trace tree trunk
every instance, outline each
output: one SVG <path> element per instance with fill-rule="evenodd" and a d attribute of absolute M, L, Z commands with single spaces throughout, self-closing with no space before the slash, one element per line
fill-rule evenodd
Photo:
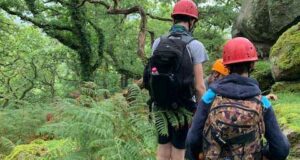
<path fill-rule="evenodd" d="M 75 34 L 77 37 L 79 41 L 79 48 L 77 51 L 80 57 L 81 73 L 81 79 L 84 81 L 93 81 L 92 75 L 93 71 L 93 68 L 91 64 L 91 57 L 92 53 L 91 44 L 89 41 L 90 36 L 89 38 L 87 27 L 86 13 L 86 9 L 84 6 L 79 8 L 75 7 L 81 2 L 78 0 L 73 0 L 70 7 L 71 14 L 71 18 L 75 28 Z"/>
<path fill-rule="evenodd" d="M 123 89 L 127 87 L 128 85 L 128 76 L 126 74 L 122 74 L 121 77 L 121 88 Z"/>
<path fill-rule="evenodd" d="M 91 60 L 90 55 L 92 53 L 87 53 L 83 51 L 84 52 L 79 52 L 80 59 L 81 73 L 81 77 L 82 81 L 93 81 L 93 72 L 92 67 L 90 63 Z"/>

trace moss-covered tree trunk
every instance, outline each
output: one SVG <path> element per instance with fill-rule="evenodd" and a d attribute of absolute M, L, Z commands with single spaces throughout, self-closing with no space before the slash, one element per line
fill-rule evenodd
<path fill-rule="evenodd" d="M 79 48 L 77 51 L 79 55 L 80 59 L 81 70 L 81 74 L 82 80 L 87 81 L 91 81 L 92 79 L 92 73 L 93 73 L 91 65 L 91 57 L 92 53 L 91 46 L 87 32 L 88 33 L 86 25 L 87 25 L 86 14 L 85 10 L 86 10 L 85 6 L 79 7 L 81 8 L 75 7 L 81 2 L 78 0 L 73 0 L 72 3 L 69 8 L 71 15 L 72 22 L 75 27 L 74 28 L 75 35 L 79 41 Z"/>

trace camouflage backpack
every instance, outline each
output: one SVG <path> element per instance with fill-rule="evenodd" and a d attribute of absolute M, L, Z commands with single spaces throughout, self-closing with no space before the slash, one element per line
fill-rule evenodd
<path fill-rule="evenodd" d="M 217 95 L 214 101 L 209 112 L 207 120 L 203 131 L 204 143 L 203 148 L 206 159 L 209 160 L 254 160 L 261 159 L 262 142 L 262 138 L 265 129 L 263 119 L 263 108 L 260 100 L 262 96 L 258 96 L 251 99 L 243 100 L 236 100 L 223 97 Z"/>

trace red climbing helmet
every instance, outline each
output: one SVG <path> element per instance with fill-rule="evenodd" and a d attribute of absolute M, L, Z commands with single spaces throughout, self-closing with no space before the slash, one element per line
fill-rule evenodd
<path fill-rule="evenodd" d="M 175 15 L 186 15 L 194 18 L 198 20 L 198 9 L 195 3 L 191 0 L 181 0 L 177 2 L 174 7 L 173 12 L 171 16 L 173 17 Z"/>
<path fill-rule="evenodd" d="M 255 46 L 246 38 L 241 37 L 237 37 L 228 41 L 225 45 L 223 49 L 223 64 L 226 65 L 236 63 L 246 62 L 257 61 L 258 59 L 257 52 Z"/>

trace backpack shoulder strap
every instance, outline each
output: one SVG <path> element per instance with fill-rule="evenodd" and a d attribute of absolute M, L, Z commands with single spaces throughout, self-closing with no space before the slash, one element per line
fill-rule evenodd
<path fill-rule="evenodd" d="M 194 40 L 196 39 L 191 36 L 187 34 L 183 34 L 182 37 L 182 41 L 186 43 L 186 45 L 190 43 Z"/>
<path fill-rule="evenodd" d="M 171 35 L 172 34 L 168 33 L 166 34 L 165 34 L 161 36 L 160 37 L 160 42 L 164 40 L 167 40 Z"/>
<path fill-rule="evenodd" d="M 180 33 L 176 32 L 174 33 L 169 33 L 167 36 L 168 38 L 172 36 L 176 37 L 180 37 L 183 42 L 187 45 L 188 44 L 194 40 L 196 39 L 194 38 L 190 35 L 186 33 Z"/>

